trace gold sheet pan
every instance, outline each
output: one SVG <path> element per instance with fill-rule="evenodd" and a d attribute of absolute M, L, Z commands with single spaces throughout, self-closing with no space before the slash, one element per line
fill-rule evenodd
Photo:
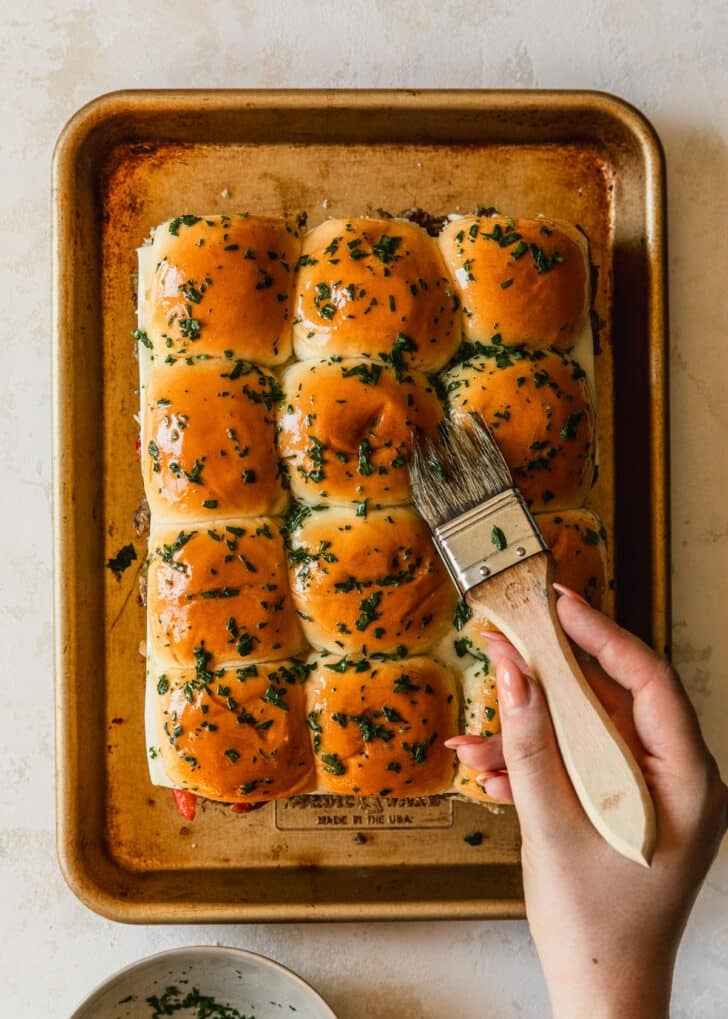
<path fill-rule="evenodd" d="M 143 714 L 144 663 L 138 651 L 145 629 L 134 568 L 117 581 L 103 563 L 130 540 L 142 562 L 145 542 L 134 535 L 131 518 L 142 491 L 135 446 L 138 397 L 133 349 L 135 248 L 154 224 L 182 212 L 250 211 L 273 215 L 307 210 L 309 226 L 325 218 L 420 206 L 434 213 L 471 210 L 481 203 L 514 215 L 546 214 L 577 222 L 588 232 L 598 273 L 595 295 L 600 472 L 588 502 L 605 520 L 609 538 L 616 616 L 659 649 L 667 649 L 669 618 L 664 164 L 659 140 L 641 114 L 614 97 L 590 92 L 167 91 L 117 93 L 97 99 L 74 116 L 59 138 L 53 166 L 54 296 L 55 583 L 58 855 L 69 886 L 90 908 L 119 921 L 158 923 L 514 917 L 523 915 L 518 828 L 512 809 L 495 816 L 478 806 L 440 798 L 360 803 L 331 797 L 282 803 L 243 817 L 208 803 L 191 826 L 182 823 L 167 792 L 148 784 Z M 470 846 L 463 835 L 482 831 L 482 845 Z"/>

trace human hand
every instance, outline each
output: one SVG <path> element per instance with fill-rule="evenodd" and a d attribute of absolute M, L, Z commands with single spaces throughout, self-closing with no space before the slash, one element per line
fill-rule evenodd
<path fill-rule="evenodd" d="M 654 801 L 657 818 L 657 844 L 649 870 L 618 855 L 598 834 L 588 820 L 571 785 L 560 756 L 543 693 L 519 655 L 505 637 L 489 634 L 488 653 L 495 665 L 502 733 L 489 738 L 464 736 L 448 741 L 464 764 L 481 772 L 478 779 L 495 801 L 515 804 L 521 825 L 523 876 L 527 913 L 557 1019 L 589 1016 L 593 1019 L 656 1019 L 667 1016 L 675 955 L 688 915 L 728 825 L 728 791 L 702 738 L 696 716 L 675 671 L 641 641 L 592 608 L 571 590 L 555 585 L 563 595 L 556 606 L 564 630 L 575 643 L 600 663 L 584 666 L 585 675 L 640 763 Z"/>

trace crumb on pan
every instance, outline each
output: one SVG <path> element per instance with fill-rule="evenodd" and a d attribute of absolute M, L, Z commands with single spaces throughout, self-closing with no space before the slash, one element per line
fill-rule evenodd
<path fill-rule="evenodd" d="M 145 495 L 142 495 L 139 503 L 132 516 L 132 521 L 135 533 L 139 538 L 149 532 L 150 524 L 150 508 Z"/>

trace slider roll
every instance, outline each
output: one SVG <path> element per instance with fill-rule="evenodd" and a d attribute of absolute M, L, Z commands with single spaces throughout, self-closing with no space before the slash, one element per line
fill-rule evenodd
<path fill-rule="evenodd" d="M 194 669 L 170 669 L 155 675 L 158 743 L 167 775 L 174 785 L 210 799 L 231 803 L 257 803 L 312 790 L 314 769 L 305 712 L 305 696 L 303 684 L 309 666 L 297 659 L 218 670 L 203 662 Z"/>
<path fill-rule="evenodd" d="M 347 505 L 367 503 L 373 506 L 401 504 L 411 500 L 408 464 L 414 434 L 434 436 L 443 417 L 442 405 L 432 385 L 422 373 L 409 369 L 398 376 L 391 367 L 364 359 L 345 359 L 333 361 L 297 363 L 287 370 L 283 379 L 284 396 L 280 404 L 280 451 L 289 471 L 292 492 L 298 499 Z"/>
<path fill-rule="evenodd" d="M 402 653 L 417 654 L 429 648 L 441 636 L 453 612 L 457 597 L 432 542 L 429 528 L 413 510 L 403 507 L 357 515 L 356 511 L 338 508 L 320 508 L 308 513 L 291 535 L 289 553 L 291 590 L 307 640 L 313 647 L 340 654 Z"/>
<path fill-rule="evenodd" d="M 388 363 L 397 371 L 410 367 L 432 372 L 444 366 L 460 344 L 460 307 L 437 244 L 424 230 L 411 222 L 394 219 L 333 219 L 319 225 L 304 238 L 299 266 L 294 309 L 294 350 L 300 360 L 333 356 L 350 357 L 367 356 L 380 363 Z"/>
<path fill-rule="evenodd" d="M 565 354 L 556 351 L 513 349 L 485 345 L 482 351 L 450 371 L 445 380 L 453 422 L 467 428 L 472 415 L 477 415 L 488 425 L 511 470 L 514 482 L 533 511 L 580 506 L 588 493 L 594 474 L 595 414 L 585 374 L 580 365 Z"/>
<path fill-rule="evenodd" d="M 142 464 L 146 493 L 155 521 L 203 521 L 242 515 L 276 514 L 283 512 L 288 502 L 276 449 L 276 410 L 281 393 L 276 379 L 248 362 L 215 359 L 157 367 L 151 372 L 144 396 Z"/>
<path fill-rule="evenodd" d="M 350 661 L 346 658 L 328 662 L 323 658 L 307 684 L 307 718 L 311 733 L 319 792 L 381 796 L 394 795 L 426 795 L 448 791 L 452 782 L 455 756 L 443 746 L 443 741 L 456 734 L 458 722 L 458 699 L 454 675 L 434 659 L 414 656 L 406 661 Z"/>
<path fill-rule="evenodd" d="M 267 366 L 282 364 L 291 356 L 291 302 L 300 243 L 296 231 L 282 219 L 234 214 L 201 217 L 185 214 L 158 226 L 153 234 L 151 264 L 155 268 L 140 293 L 143 321 L 156 363 L 206 356 L 231 356 Z"/>
<path fill-rule="evenodd" d="M 279 524 L 270 517 L 235 519 L 183 528 L 171 525 L 152 528 L 148 576 L 148 609 L 153 656 L 158 667 L 167 668 L 175 665 L 193 667 L 203 660 L 216 667 L 231 663 L 243 665 L 298 655 L 303 647 L 303 639 L 288 587 L 284 547 Z"/>
<path fill-rule="evenodd" d="M 572 346 L 587 317 L 590 303 L 590 278 L 588 244 L 585 236 L 576 227 L 563 221 L 544 218 L 514 219 L 497 215 L 492 217 L 465 217 L 451 222 L 440 235 L 439 243 L 462 305 L 464 338 L 470 342 L 487 342 L 495 333 L 506 346 L 526 344 L 535 349 L 550 346 L 566 349 Z"/>

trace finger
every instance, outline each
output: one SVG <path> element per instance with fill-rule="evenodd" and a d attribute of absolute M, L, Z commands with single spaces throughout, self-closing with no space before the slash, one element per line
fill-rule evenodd
<path fill-rule="evenodd" d="M 605 672 L 636 696 L 647 685 L 657 681 L 667 684 L 670 671 L 668 664 L 638 638 L 604 615 L 569 593 L 557 600 L 557 612 L 565 632 L 578 646 L 598 660 Z M 562 587 L 562 591 L 570 590 Z"/>
<path fill-rule="evenodd" d="M 543 693 L 538 683 L 521 671 L 516 663 L 504 657 L 497 664 L 496 678 L 501 716 L 503 750 L 511 791 L 519 816 L 524 837 L 543 843 L 570 840 L 577 826 L 585 823 L 585 818 L 563 765 Z"/>
<path fill-rule="evenodd" d="M 499 771 L 505 769 L 505 763 L 500 733 L 485 739 L 479 743 L 457 747 L 457 757 L 462 764 L 477 771 Z"/>
<path fill-rule="evenodd" d="M 695 713 L 674 670 L 645 644 L 602 614 L 568 595 L 557 601 L 557 613 L 566 633 L 575 643 L 597 659 L 604 670 L 634 696 L 634 722 L 638 736 L 648 753 L 661 759 L 673 761 L 682 768 L 691 766 L 704 758 L 706 752 Z"/>
<path fill-rule="evenodd" d="M 488 796 L 499 803 L 506 804 L 514 804 L 514 799 L 508 775 L 483 776 L 483 782 L 480 775 L 477 780 L 483 787 Z"/>
<path fill-rule="evenodd" d="M 478 745 L 484 741 L 487 737 L 476 734 L 461 734 L 443 741 L 443 745 L 449 749 L 457 749 L 464 746 L 471 745 Z"/>
<path fill-rule="evenodd" d="M 498 640 L 488 639 L 487 649 L 487 653 L 492 662 L 497 666 L 498 662 L 504 659 L 515 663 L 521 672 L 532 676 L 532 673 L 524 659 L 517 650 L 505 637 L 499 636 Z"/>

